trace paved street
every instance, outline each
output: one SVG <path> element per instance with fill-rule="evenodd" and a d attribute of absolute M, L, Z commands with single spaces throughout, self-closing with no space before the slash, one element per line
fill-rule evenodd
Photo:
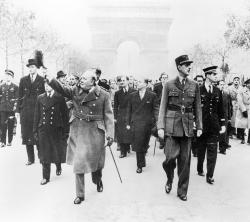
<path fill-rule="evenodd" d="M 161 150 L 157 148 L 155 157 L 153 153 L 154 138 L 151 142 L 151 146 L 147 158 L 147 167 L 141 175 L 136 174 L 135 153 L 131 153 L 126 159 L 118 159 L 119 154 L 116 150 L 116 145 L 112 148 L 122 176 L 123 184 L 119 180 L 108 149 L 103 178 L 104 186 L 104 193 L 96 193 L 96 187 L 91 181 L 90 175 L 86 175 L 86 200 L 79 206 L 72 204 L 75 197 L 74 178 L 71 167 L 63 164 L 63 174 L 59 177 L 55 175 L 55 166 L 52 166 L 51 182 L 44 186 L 40 185 L 42 170 L 38 160 L 33 166 L 25 167 L 26 157 L 25 147 L 21 145 L 20 135 L 16 137 L 12 147 L 0 149 L 0 173 L 1 177 L 0 190 L 0 221 L 5 222 L 14 221 L 23 222 L 58 221 L 63 222 L 90 221 L 144 221 L 170 222 L 189 221 L 226 221 L 250 221 L 249 211 L 250 207 L 250 180 L 249 176 L 250 162 L 250 145 L 240 145 L 238 140 L 231 141 L 232 147 L 225 156 L 219 154 L 215 172 L 215 184 L 211 186 L 206 183 L 205 179 L 196 175 L 196 159 L 192 157 L 190 184 L 187 203 L 180 201 L 176 196 L 176 176 L 172 192 L 168 196 L 164 190 L 166 178 L 161 166 L 164 156 Z"/>

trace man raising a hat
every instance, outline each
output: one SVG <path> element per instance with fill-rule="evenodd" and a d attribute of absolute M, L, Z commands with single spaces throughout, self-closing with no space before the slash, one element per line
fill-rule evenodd
<path fill-rule="evenodd" d="M 13 133 L 15 118 L 15 114 L 17 105 L 18 93 L 18 87 L 17 85 L 13 83 L 14 73 L 13 71 L 9 70 L 5 70 L 5 81 L 0 87 L 0 113 L 1 119 L 0 117 L 1 137 L 1 147 L 5 147 L 6 145 L 6 139 L 7 129 L 8 131 L 8 141 L 7 146 L 11 146 L 12 141 L 13 137 Z"/>
<path fill-rule="evenodd" d="M 202 113 L 203 133 L 197 141 L 198 145 L 198 157 L 197 170 L 199 176 L 205 176 L 203 169 L 203 165 L 206 153 L 207 153 L 207 168 L 206 179 L 207 183 L 211 184 L 215 183 L 213 178 L 214 172 L 217 156 L 217 146 L 219 139 L 219 134 L 225 132 L 225 122 L 224 111 L 223 106 L 222 93 L 217 87 L 213 86 L 213 83 L 217 81 L 217 66 L 212 66 L 204 69 L 203 70 L 205 74 L 205 81 L 204 85 L 200 87 L 201 100 L 202 108 Z"/>
<path fill-rule="evenodd" d="M 22 137 L 22 142 L 26 147 L 28 157 L 28 161 L 26 165 L 30 165 L 34 163 L 35 159 L 34 150 L 34 145 L 37 145 L 33 135 L 33 123 L 35 107 L 38 95 L 39 95 L 45 92 L 44 82 L 44 78 L 37 74 L 37 71 L 40 67 L 36 59 L 29 59 L 27 66 L 29 70 L 29 74 L 21 78 L 19 85 L 19 103 L 18 107 L 20 114 L 21 131 Z"/>
<path fill-rule="evenodd" d="M 182 55 L 175 59 L 178 75 L 176 78 L 165 83 L 163 88 L 158 121 L 158 134 L 161 139 L 165 139 L 166 143 L 165 144 L 164 151 L 166 159 L 163 163 L 163 168 L 167 175 L 167 181 L 165 188 L 166 194 L 171 192 L 174 175 L 174 170 L 176 166 L 176 160 L 177 158 L 179 180 L 178 184 L 177 195 L 181 200 L 186 201 L 189 181 L 190 168 L 191 142 L 194 135 L 193 128 L 195 121 L 196 125 L 198 138 L 202 133 L 202 124 L 201 107 L 199 86 L 196 82 L 188 78 L 191 70 L 191 65 L 192 61 L 190 61 L 187 55 Z"/>

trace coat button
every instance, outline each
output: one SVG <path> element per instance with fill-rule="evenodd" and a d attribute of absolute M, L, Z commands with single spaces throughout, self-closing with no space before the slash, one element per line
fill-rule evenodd
<path fill-rule="evenodd" d="M 52 122 L 49 123 L 52 124 Z"/>
<path fill-rule="evenodd" d="M 45 122 L 42 123 L 45 124 Z"/>
<path fill-rule="evenodd" d="M 79 120 L 82 121 L 82 119 Z"/>
<path fill-rule="evenodd" d="M 95 104 L 92 105 L 95 106 Z"/>
<path fill-rule="evenodd" d="M 92 112 L 89 113 L 92 114 Z"/>
<path fill-rule="evenodd" d="M 81 109 L 80 113 L 84 112 L 82 111 Z"/>

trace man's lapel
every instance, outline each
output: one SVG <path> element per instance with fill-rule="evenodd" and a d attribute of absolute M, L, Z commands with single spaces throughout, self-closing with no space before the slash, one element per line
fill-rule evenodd
<path fill-rule="evenodd" d="M 98 98 L 100 94 L 100 86 L 97 86 L 97 84 L 93 90 L 92 90 L 83 98 L 82 103 L 84 103 L 98 99 Z"/>
<path fill-rule="evenodd" d="M 180 81 L 179 77 L 176 77 L 175 82 L 176 87 L 180 89 L 181 90 L 183 90 L 183 87 Z"/>

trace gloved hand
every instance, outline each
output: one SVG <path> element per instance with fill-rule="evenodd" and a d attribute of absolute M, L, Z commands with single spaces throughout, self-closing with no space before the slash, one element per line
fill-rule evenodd
<path fill-rule="evenodd" d="M 242 112 L 244 118 L 248 118 L 248 114 L 247 111 L 243 111 L 245 112 Z"/>
<path fill-rule="evenodd" d="M 107 145 L 107 146 L 111 146 L 113 143 L 113 138 L 109 137 L 107 137 L 107 142 L 108 140 Z"/>
<path fill-rule="evenodd" d="M 34 139 L 37 143 L 39 141 L 38 137 L 38 133 L 36 132 L 33 133 Z"/>

